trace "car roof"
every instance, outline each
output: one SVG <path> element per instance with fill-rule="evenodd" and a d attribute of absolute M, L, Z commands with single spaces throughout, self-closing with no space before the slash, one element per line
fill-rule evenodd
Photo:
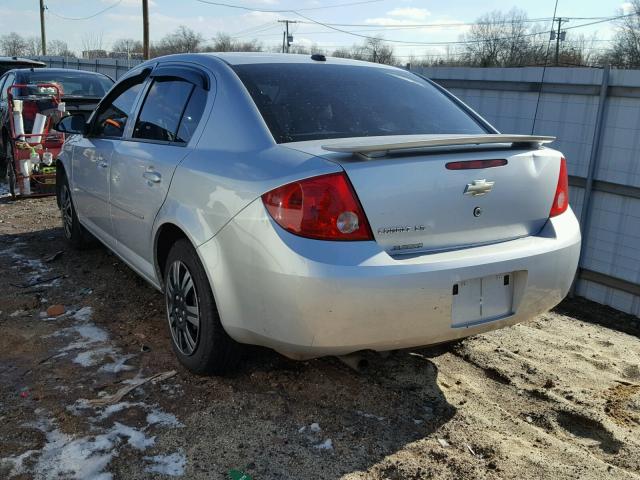
<path fill-rule="evenodd" d="M 28 58 L 4 56 L 0 56 L 0 64 L 23 64 L 37 66 L 39 67 L 47 65 L 45 63 L 40 61 L 34 60 Z"/>
<path fill-rule="evenodd" d="M 108 76 L 101 73 L 85 70 L 72 69 L 58 68 L 38 68 L 37 71 L 38 73 L 47 72 L 54 74 L 65 74 L 71 72 L 85 74 L 88 76 L 98 76 L 102 77 L 109 78 Z M 20 68 L 18 69 L 13 69 L 12 71 L 17 74 L 30 73 L 35 70 L 31 68 Z"/>
<path fill-rule="evenodd" d="M 373 67 L 391 69 L 397 69 L 397 67 L 381 64 L 357 60 L 326 56 L 326 61 L 313 60 L 311 54 L 290 54 L 259 52 L 207 52 L 203 53 L 179 54 L 153 58 L 141 65 L 149 63 L 158 62 L 184 61 L 197 62 L 205 64 L 209 61 L 217 59 L 222 61 L 231 66 L 253 64 L 280 64 L 284 63 L 311 64 L 325 64 Z"/>

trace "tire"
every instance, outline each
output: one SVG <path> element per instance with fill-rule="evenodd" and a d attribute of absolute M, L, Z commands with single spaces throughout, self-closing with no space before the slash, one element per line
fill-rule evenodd
<path fill-rule="evenodd" d="M 62 183 L 57 191 L 58 199 L 58 203 L 61 213 L 63 228 L 63 232 L 66 239 L 73 248 L 80 250 L 85 249 L 93 244 L 93 239 L 91 235 L 80 223 L 77 216 L 75 208 L 72 201 L 71 192 L 66 175 L 61 176 Z"/>
<path fill-rule="evenodd" d="M 12 145 L 8 141 L 5 146 L 6 149 L 4 153 L 5 158 L 6 170 L 6 177 L 9 190 L 12 197 L 14 199 L 16 198 L 17 188 L 17 180 L 16 176 Z"/>
<path fill-rule="evenodd" d="M 188 240 L 182 239 L 174 243 L 169 252 L 165 266 L 165 301 L 168 325 L 174 351 L 179 360 L 187 369 L 196 374 L 204 374 L 223 375 L 231 372 L 238 367 L 241 356 L 241 346 L 230 337 L 223 328 L 207 276 L 194 248 Z"/>

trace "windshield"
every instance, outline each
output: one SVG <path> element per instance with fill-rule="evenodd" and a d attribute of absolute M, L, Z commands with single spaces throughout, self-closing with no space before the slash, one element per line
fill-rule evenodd
<path fill-rule="evenodd" d="M 323 64 L 251 64 L 232 66 L 252 96 L 277 143 L 333 138 L 414 134 L 483 134 L 487 132 L 482 126 L 448 97 L 427 81 L 411 73 L 398 69 L 376 68 L 364 66 L 335 65 Z"/>
<path fill-rule="evenodd" d="M 104 76 L 71 71 L 65 72 L 37 71 L 37 70 L 28 74 L 25 80 L 29 84 L 54 83 L 61 87 L 61 94 L 67 96 L 85 96 L 102 98 L 114 83 L 108 77 Z M 41 93 L 45 94 L 50 92 L 30 92 L 30 94 L 34 94 Z"/>

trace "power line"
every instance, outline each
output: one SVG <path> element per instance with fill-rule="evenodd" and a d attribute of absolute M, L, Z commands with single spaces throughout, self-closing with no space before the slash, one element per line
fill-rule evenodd
<path fill-rule="evenodd" d="M 50 10 L 48 6 L 45 6 L 45 9 L 52 15 L 59 18 L 66 20 L 71 20 L 75 21 L 86 20 L 93 18 L 100 15 L 113 8 L 119 5 L 124 0 L 119 0 L 113 4 L 91 15 L 84 17 L 67 17 L 56 13 Z"/>
<path fill-rule="evenodd" d="M 360 24 L 333 23 L 325 22 L 328 25 L 332 26 L 355 27 L 370 27 L 395 29 L 402 28 L 455 27 L 463 26 L 486 25 L 508 24 L 519 23 L 537 23 L 550 21 L 555 19 L 549 17 L 543 17 L 539 18 L 510 20 L 492 21 L 459 22 L 453 23 L 437 23 L 415 24 L 403 24 L 381 25 L 372 23 Z M 619 16 L 610 16 L 606 17 L 563 17 L 563 19 L 576 20 L 597 20 L 608 21 L 620 18 Z M 306 22 L 303 21 L 299 23 L 313 24 L 316 22 Z"/>
<path fill-rule="evenodd" d="M 544 64 L 541 76 L 540 87 L 538 91 L 534 116 L 532 124 L 531 135 L 533 135 L 535 128 L 542 90 L 542 84 L 543 86 L 546 71 L 550 49 L 551 41 L 551 37 L 550 35 L 547 45 L 545 56 Z M 555 3 L 553 15 L 553 19 L 555 20 L 559 0 L 555 0 Z M 551 25 L 553 27 L 554 20 Z"/>
<path fill-rule="evenodd" d="M 447 45 L 456 45 L 478 43 L 483 43 L 487 40 L 482 39 L 476 40 L 456 41 L 428 42 L 410 41 L 394 39 L 387 39 L 359 34 L 355 32 L 338 28 L 326 23 L 315 20 L 296 11 L 294 11 L 295 14 L 313 23 L 338 32 L 370 40 L 380 41 L 390 43 L 405 44 L 417 46 L 426 45 L 426 46 Z M 631 13 L 607 18 L 607 19 L 582 24 L 567 28 L 564 30 L 579 28 L 601 23 L 612 21 L 638 14 Z M 517 39 L 548 34 L 553 30 L 550 30 L 531 33 L 514 36 L 495 39 L 500 41 Z"/>
<path fill-rule="evenodd" d="M 274 21 L 270 21 L 263 24 L 257 26 L 246 28 L 232 34 L 230 36 L 236 37 L 249 35 L 254 33 L 258 33 L 278 25 Z M 269 26 L 269 28 L 263 29 L 263 27 L 266 27 Z"/>
<path fill-rule="evenodd" d="M 200 3 L 249 11 L 267 13 L 294 13 L 297 11 L 308 11 L 343 7 L 374 3 L 380 2 L 386 0 L 364 0 L 347 3 L 329 5 L 325 6 L 311 7 L 294 10 L 292 9 L 261 9 L 253 7 L 247 7 L 245 6 L 207 0 L 195 0 Z"/>

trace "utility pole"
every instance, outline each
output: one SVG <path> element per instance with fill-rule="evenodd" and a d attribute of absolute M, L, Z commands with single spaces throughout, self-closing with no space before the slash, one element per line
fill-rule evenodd
<path fill-rule="evenodd" d="M 41 45 L 42 55 L 46 55 L 46 43 L 45 20 L 45 9 L 44 0 L 40 0 L 40 11 L 41 41 Z"/>
<path fill-rule="evenodd" d="M 150 56 L 149 53 L 149 29 L 148 6 L 148 0 L 142 0 L 143 18 L 143 56 L 144 60 L 148 60 Z"/>
<path fill-rule="evenodd" d="M 556 40 L 555 63 L 558 67 L 559 63 L 560 41 L 564 41 L 566 37 L 566 31 L 561 30 L 562 23 L 566 23 L 570 20 L 559 17 L 557 18 L 558 26 L 557 30 L 551 30 L 551 40 Z"/>
<path fill-rule="evenodd" d="M 285 44 L 286 46 L 286 53 L 289 53 L 289 48 L 291 44 L 293 41 L 293 36 L 289 34 L 289 24 L 298 23 L 297 21 L 293 20 L 278 20 L 278 23 L 284 23 L 285 25 L 285 33 L 284 33 L 286 41 L 287 42 L 283 41 L 283 53 L 285 53 Z"/>

